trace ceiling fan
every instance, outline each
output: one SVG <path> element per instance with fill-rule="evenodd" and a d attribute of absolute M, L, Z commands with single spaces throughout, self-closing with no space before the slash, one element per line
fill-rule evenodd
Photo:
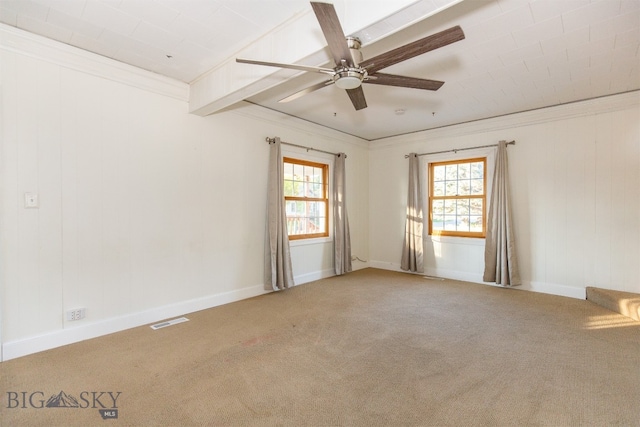
<path fill-rule="evenodd" d="M 330 79 L 302 90 L 279 101 L 284 102 L 291 101 L 309 93 L 335 83 L 338 88 L 345 89 L 355 109 L 360 110 L 367 107 L 363 90 L 361 84 L 365 83 L 392 86 L 429 90 L 438 90 L 445 82 L 439 81 L 379 73 L 380 70 L 422 54 L 461 40 L 465 38 L 463 31 L 459 26 L 453 27 L 381 54 L 366 60 L 362 60 L 362 55 L 360 51 L 361 43 L 358 38 L 345 36 L 333 5 L 328 3 L 316 2 L 310 2 L 321 27 L 335 64 L 335 68 L 327 68 L 301 65 L 259 61 L 236 58 L 236 62 L 251 64 L 277 67 L 328 74 Z"/>

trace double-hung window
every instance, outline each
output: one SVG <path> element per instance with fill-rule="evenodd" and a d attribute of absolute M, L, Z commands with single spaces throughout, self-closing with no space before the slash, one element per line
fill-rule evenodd
<path fill-rule="evenodd" d="M 328 212 L 329 208 L 328 191 L 328 164 L 320 163 L 286 157 L 284 157 L 284 188 L 288 234 L 290 240 L 323 237 L 329 236 Z"/>
<path fill-rule="evenodd" d="M 472 237 L 485 237 L 486 193 L 486 158 L 474 158 L 470 159 L 429 163 L 429 235 Z"/>

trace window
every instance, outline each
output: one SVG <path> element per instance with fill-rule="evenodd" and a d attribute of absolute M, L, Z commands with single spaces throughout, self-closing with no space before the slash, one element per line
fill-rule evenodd
<path fill-rule="evenodd" d="M 461 160 L 429 163 L 429 235 L 479 237 L 485 237 L 486 178 L 485 180 L 486 158 L 476 158 Z"/>
<path fill-rule="evenodd" d="M 329 236 L 328 221 L 328 165 L 326 164 L 284 157 L 284 189 L 288 235 L 291 240 L 308 238 L 325 237 Z"/>

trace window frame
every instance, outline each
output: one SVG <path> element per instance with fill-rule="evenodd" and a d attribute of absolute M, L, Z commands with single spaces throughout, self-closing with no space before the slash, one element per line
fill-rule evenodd
<path fill-rule="evenodd" d="M 323 197 L 316 198 L 303 196 L 284 196 L 285 206 L 288 201 L 319 202 L 324 202 L 325 206 L 324 212 L 325 216 L 325 229 L 322 233 L 299 234 L 289 235 L 287 229 L 287 234 L 290 241 L 299 241 L 322 238 L 327 238 L 330 236 L 329 197 L 329 171 L 330 163 L 305 159 L 300 157 L 292 157 L 292 155 L 283 156 L 283 168 L 285 163 L 297 165 L 316 167 L 322 169 L 323 181 Z"/>
<path fill-rule="evenodd" d="M 427 162 L 428 176 L 428 195 L 427 207 L 428 215 L 428 236 L 439 237 L 445 236 L 450 237 L 475 238 L 486 238 L 486 229 L 487 225 L 486 221 L 487 205 L 487 201 L 489 193 L 489 189 L 487 185 L 488 165 L 488 161 L 487 156 L 480 155 L 472 157 L 462 157 L 454 159 L 440 160 L 431 160 Z M 481 197 L 474 195 L 434 196 L 434 167 L 443 165 L 456 164 L 473 163 L 476 162 L 483 162 L 483 193 Z M 471 199 L 474 198 L 482 198 L 482 231 L 478 232 L 468 231 L 436 230 L 433 229 L 433 204 L 434 200 L 446 200 Z"/>

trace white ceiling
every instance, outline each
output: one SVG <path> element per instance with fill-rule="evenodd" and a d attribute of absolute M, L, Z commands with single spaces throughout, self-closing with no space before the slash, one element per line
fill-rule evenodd
<path fill-rule="evenodd" d="M 4 23 L 108 57 L 186 82 L 190 82 L 236 52 L 242 47 L 254 41 L 274 27 L 309 7 L 309 2 L 302 0 L 0 0 L 0 21 Z"/>
<path fill-rule="evenodd" d="M 324 79 L 323 74 L 290 72 L 269 89 L 250 96 L 247 101 L 369 140 L 614 94 L 640 90 L 640 0 L 466 0 L 458 4 L 449 0 L 336 0 L 336 9 L 345 31 L 352 30 L 365 41 L 362 51 L 365 59 L 455 25 L 461 25 L 466 39 L 382 70 L 387 73 L 446 81 L 438 92 L 364 84 L 368 108 L 355 112 L 347 95 L 332 85 L 288 103 L 277 103 L 279 99 Z M 269 33 L 302 15 L 312 13 L 308 0 L 0 0 L 0 22 L 13 26 L 189 83 L 233 57 Z M 371 23 L 358 23 L 358 8 L 391 8 L 387 24 L 410 3 L 431 4 L 433 8 L 450 7 L 379 40 L 368 43 L 366 35 Z M 275 58 L 254 56 L 246 59 L 281 62 Z M 310 65 L 334 66 L 324 60 Z M 319 26 L 301 30 L 317 33 Z M 237 67 L 259 67 L 238 63 Z"/>

